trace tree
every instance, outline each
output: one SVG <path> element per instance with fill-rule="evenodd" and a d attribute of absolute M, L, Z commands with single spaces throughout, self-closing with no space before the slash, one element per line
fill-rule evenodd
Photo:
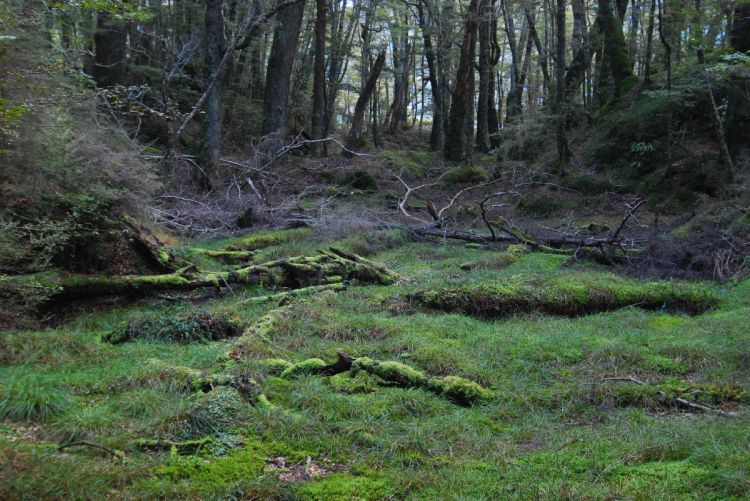
<path fill-rule="evenodd" d="M 448 126 L 445 139 L 444 152 L 445 158 L 452 161 L 462 161 L 467 159 L 467 152 L 466 135 L 467 123 L 470 117 L 474 91 L 474 63 L 476 54 L 477 17 L 480 5 L 480 0 L 471 0 L 465 16 L 463 40 L 461 45 L 460 56 L 452 98 Z"/>
<path fill-rule="evenodd" d="M 303 0 L 285 6 L 278 12 L 271 51 L 267 66 L 264 102 L 263 134 L 276 134 L 281 137 L 286 134 L 290 84 L 290 78 L 304 11 L 305 1 Z M 280 5 L 284 0 L 279 0 Z"/>
<path fill-rule="evenodd" d="M 127 34 L 124 23 L 109 10 L 100 10 L 97 16 L 97 26 L 94 36 L 94 43 L 95 51 L 93 65 L 93 76 L 98 85 L 103 87 L 115 85 L 122 82 L 126 67 L 126 48 Z"/>
<path fill-rule="evenodd" d="M 321 139 L 324 137 L 325 99 L 325 49 L 327 17 L 327 0 L 316 0 L 315 39 L 315 45 L 313 79 L 312 114 L 311 130 L 313 139 Z M 313 150 L 316 154 L 323 150 L 318 144 L 314 144 Z"/>
<path fill-rule="evenodd" d="M 219 71 L 219 67 L 225 53 L 224 30 L 223 0 L 206 0 L 205 19 L 204 64 L 204 86 L 209 89 L 205 104 L 206 115 L 204 124 L 206 141 L 206 160 L 211 182 L 215 187 L 223 184 L 223 175 L 219 163 L 222 141 L 222 129 L 221 125 L 222 109 L 222 83 L 220 78 L 211 86 L 211 81 Z"/>
<path fill-rule="evenodd" d="M 354 115 L 347 142 L 347 149 L 354 150 L 361 147 L 362 136 L 361 133 L 364 123 L 364 113 L 372 95 L 385 61 L 385 52 L 381 51 L 374 63 L 362 92 L 359 97 L 355 106 Z"/>

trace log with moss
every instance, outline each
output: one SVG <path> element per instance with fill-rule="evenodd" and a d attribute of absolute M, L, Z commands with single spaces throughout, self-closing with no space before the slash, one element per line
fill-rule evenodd
<path fill-rule="evenodd" d="M 519 313 L 540 312 L 554 315 L 575 316 L 615 310 L 626 307 L 637 307 L 649 310 L 663 310 L 683 312 L 694 314 L 702 313 L 716 306 L 720 299 L 715 290 L 706 284 L 667 281 L 663 282 L 649 282 L 626 279 L 607 274 L 596 274 L 592 272 L 584 278 L 563 275 L 545 279 L 529 277 L 508 282 L 489 282 L 476 285 L 448 288 L 439 288 L 422 291 L 411 295 L 409 299 L 427 307 L 448 312 L 458 312 L 482 318 L 498 318 Z"/>
<path fill-rule="evenodd" d="M 332 248 L 313 256 L 300 256 L 281 259 L 228 271 L 211 272 L 201 271 L 191 267 L 185 267 L 171 273 L 159 275 L 126 275 L 122 276 L 80 275 L 52 272 L 8 278 L 9 286 L 33 289 L 41 288 L 49 291 L 49 297 L 56 300 L 81 298 L 105 295 L 136 295 L 159 290 L 187 290 L 205 287 L 221 287 L 237 284 L 276 286 L 294 289 L 330 283 L 347 282 L 391 284 L 399 277 L 385 266 L 357 255 Z"/>
<path fill-rule="evenodd" d="M 377 378 L 383 385 L 404 388 L 420 388 L 448 399 L 460 405 L 470 405 L 484 402 L 493 398 L 495 394 L 492 390 L 485 388 L 473 381 L 457 376 L 436 377 L 427 375 L 423 372 L 408 365 L 393 361 L 378 361 L 367 357 L 355 358 L 337 349 L 337 361 L 327 365 L 322 359 L 312 358 L 286 366 L 280 374 L 281 378 L 290 379 L 304 375 L 317 375 L 330 376 L 347 372 L 353 377 L 360 372 L 365 372 Z M 282 365 L 276 361 L 274 367 Z"/>

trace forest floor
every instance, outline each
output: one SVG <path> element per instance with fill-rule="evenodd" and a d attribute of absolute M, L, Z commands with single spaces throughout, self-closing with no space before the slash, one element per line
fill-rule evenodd
<path fill-rule="evenodd" d="M 707 282 L 648 281 L 615 275 L 609 268 L 557 254 L 480 248 L 472 244 L 412 242 L 398 232 L 384 231 L 329 241 L 304 228 L 179 245 L 174 252 L 211 270 L 234 268 L 197 253 L 196 247 L 256 249 L 253 262 L 300 255 L 333 246 L 365 255 L 395 271 L 401 278 L 391 285 L 348 284 L 345 290 L 325 291 L 284 303 L 247 301 L 270 292 L 259 286 L 227 288 L 220 298 L 203 292 L 160 295 L 127 303 L 115 302 L 71 309 L 66 322 L 42 331 L 26 331 L 0 336 L 0 408 L 7 419 L 0 424 L 0 499 L 307 499 L 312 500 L 455 499 L 745 499 L 750 491 L 749 411 L 750 345 L 750 281 L 725 286 Z M 317 366 L 308 359 L 336 360 L 336 350 L 382 362 L 380 375 L 364 371 L 325 376 L 305 368 Z M 246 331 L 241 359 L 226 358 L 238 339 L 195 340 L 199 317 L 227 323 Z M 233 387 L 195 383 L 230 371 L 254 378 L 268 401 L 250 406 Z M 421 382 L 444 378 L 460 385 L 472 380 L 472 402 L 464 402 Z M 129 324 L 134 339 L 118 344 L 105 343 L 102 337 Z"/>

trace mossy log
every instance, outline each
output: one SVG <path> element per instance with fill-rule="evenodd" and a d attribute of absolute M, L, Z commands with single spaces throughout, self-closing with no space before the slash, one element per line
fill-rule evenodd
<path fill-rule="evenodd" d="M 248 304 L 260 304 L 270 302 L 277 302 L 282 303 L 293 298 L 307 296 L 326 291 L 340 291 L 345 289 L 346 285 L 342 283 L 335 283 L 323 285 L 306 287 L 299 289 L 294 289 L 274 294 L 255 297 L 249 299 L 244 302 Z"/>
<path fill-rule="evenodd" d="M 270 335 L 281 320 L 286 317 L 290 310 L 289 306 L 287 305 L 269 311 L 244 330 L 243 333 L 233 344 L 226 356 L 227 359 L 236 360 L 243 358 L 248 352 L 257 339 L 268 341 Z"/>
<path fill-rule="evenodd" d="M 458 312 L 482 318 L 498 318 L 519 313 L 526 313 L 536 311 L 554 315 L 575 316 L 610 311 L 630 306 L 651 310 L 668 310 L 696 314 L 705 312 L 718 304 L 719 298 L 715 291 L 706 285 L 689 283 L 665 282 L 642 282 L 611 277 L 593 277 L 583 281 L 560 277 L 546 280 L 525 280 L 514 283 L 491 282 L 474 286 L 425 290 L 411 295 L 410 299 L 430 308 L 450 312 Z"/>
<path fill-rule="evenodd" d="M 337 361 L 327 365 L 323 360 L 315 358 L 306 360 L 289 366 L 281 373 L 281 377 L 287 379 L 303 375 L 316 375 L 331 376 L 348 371 L 353 378 L 360 372 L 365 372 L 378 378 L 385 385 L 406 388 L 419 388 L 429 391 L 461 405 L 470 405 L 483 402 L 494 397 L 495 393 L 473 381 L 457 376 L 433 377 L 408 365 L 393 361 L 378 361 L 367 357 L 355 358 L 337 349 Z"/>
<path fill-rule="evenodd" d="M 156 271 L 162 273 L 171 273 L 186 265 L 187 263 L 175 257 L 171 252 L 166 249 L 164 245 L 150 230 L 127 215 L 123 217 L 123 234 L 130 243 L 132 247 L 141 257 L 146 262 Z"/>
<path fill-rule="evenodd" d="M 354 282 L 384 284 L 393 283 L 399 276 L 384 266 L 357 255 L 332 248 L 313 256 L 301 256 L 281 259 L 228 271 L 212 272 L 199 271 L 192 267 L 186 267 L 171 273 L 159 275 L 127 275 L 123 276 L 75 275 L 60 273 L 43 273 L 10 278 L 11 286 L 41 287 L 51 291 L 50 298 L 58 300 L 73 299 L 106 295 L 136 295 L 157 290 L 187 290 L 205 287 L 221 287 L 233 284 L 241 284 L 279 286 L 294 289 L 334 282 Z"/>

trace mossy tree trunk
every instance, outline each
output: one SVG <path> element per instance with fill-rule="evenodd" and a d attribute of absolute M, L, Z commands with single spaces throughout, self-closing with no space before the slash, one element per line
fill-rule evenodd
<path fill-rule="evenodd" d="M 616 17 L 613 9 L 612 0 L 599 0 L 598 5 L 599 9 L 597 19 L 604 38 L 604 53 L 605 63 L 611 73 L 613 80 L 613 93 L 615 98 L 619 98 L 628 79 L 633 76 L 632 66 L 621 24 Z"/>

